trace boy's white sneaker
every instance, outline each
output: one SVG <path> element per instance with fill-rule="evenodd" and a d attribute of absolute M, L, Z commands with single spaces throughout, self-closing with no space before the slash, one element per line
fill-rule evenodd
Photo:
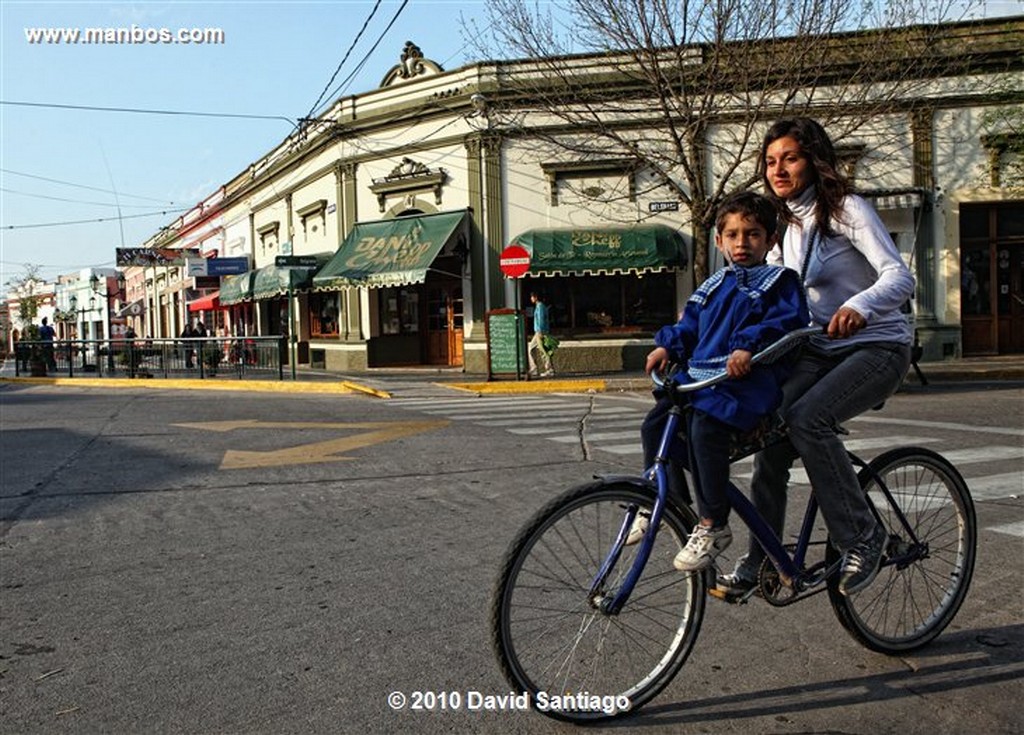
<path fill-rule="evenodd" d="M 732 533 L 728 525 L 716 529 L 708 528 L 698 524 L 689 537 L 687 544 L 676 556 L 673 563 L 675 568 L 680 571 L 697 571 L 705 569 L 712 565 L 715 558 L 731 544 L 733 538 Z"/>
<path fill-rule="evenodd" d="M 650 526 L 650 520 L 649 515 L 642 511 L 637 513 L 632 524 L 624 544 L 626 546 L 638 544 Z"/>

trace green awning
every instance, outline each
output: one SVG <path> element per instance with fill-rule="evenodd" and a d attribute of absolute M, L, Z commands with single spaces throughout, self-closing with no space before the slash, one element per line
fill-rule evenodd
<path fill-rule="evenodd" d="M 627 227 L 608 227 L 581 229 L 533 229 L 520 235 L 513 241 L 531 252 L 529 274 L 542 275 L 640 273 L 679 269 L 687 265 L 687 246 L 680 233 L 665 225 L 636 225 Z"/>
<path fill-rule="evenodd" d="M 295 291 L 309 288 L 312 282 L 312 277 L 318 268 L 288 266 L 282 267 L 271 264 L 262 267 L 255 272 L 252 290 L 252 297 L 257 300 L 269 299 Z M 316 254 L 317 261 L 320 266 L 328 262 L 331 257 L 330 253 Z"/>
<path fill-rule="evenodd" d="M 242 274 L 223 277 L 221 281 L 220 296 L 219 295 L 221 306 L 237 304 L 252 299 L 252 293 L 255 271 L 249 271 Z"/>
<path fill-rule="evenodd" d="M 314 290 L 335 290 L 346 287 L 368 287 L 373 288 L 420 283 L 425 280 L 428 268 L 448 241 L 457 234 L 466 214 L 465 210 L 453 213 L 413 216 L 356 224 L 330 262 L 313 277 Z"/>

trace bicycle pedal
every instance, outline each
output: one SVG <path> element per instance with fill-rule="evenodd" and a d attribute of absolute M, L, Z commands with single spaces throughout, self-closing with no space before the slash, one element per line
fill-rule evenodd
<path fill-rule="evenodd" d="M 749 599 L 756 593 L 756 588 L 753 588 L 747 592 L 740 595 L 730 594 L 724 590 L 719 589 L 716 587 L 712 587 L 707 590 L 709 596 L 713 597 L 729 604 L 746 604 Z"/>

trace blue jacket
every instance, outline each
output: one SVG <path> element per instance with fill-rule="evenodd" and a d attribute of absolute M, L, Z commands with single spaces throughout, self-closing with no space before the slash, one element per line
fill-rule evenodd
<path fill-rule="evenodd" d="M 687 364 L 687 372 L 691 379 L 700 380 L 723 371 L 730 353 L 738 348 L 756 353 L 790 331 L 807 326 L 810 320 L 805 296 L 796 271 L 776 265 L 759 265 L 751 268 L 731 266 L 717 272 L 701 285 L 687 302 L 682 318 L 677 324 L 664 327 L 655 335 L 656 344 L 667 349 L 674 361 Z M 787 360 L 766 365 L 758 364 L 746 378 L 725 381 L 692 394 L 691 402 L 695 407 L 740 430 L 751 430 L 762 417 L 778 408 L 782 400 L 781 385 L 789 373 Z"/>
<path fill-rule="evenodd" d="M 548 306 L 543 302 L 538 300 L 534 305 L 533 318 L 533 327 L 535 333 L 549 333 Z"/>

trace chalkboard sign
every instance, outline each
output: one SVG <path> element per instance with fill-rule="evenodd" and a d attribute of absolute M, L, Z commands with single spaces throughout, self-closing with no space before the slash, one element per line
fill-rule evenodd
<path fill-rule="evenodd" d="M 488 352 L 488 378 L 498 374 L 519 376 L 528 371 L 525 342 L 525 321 L 522 314 L 512 309 L 498 309 L 486 313 L 485 328 Z"/>

